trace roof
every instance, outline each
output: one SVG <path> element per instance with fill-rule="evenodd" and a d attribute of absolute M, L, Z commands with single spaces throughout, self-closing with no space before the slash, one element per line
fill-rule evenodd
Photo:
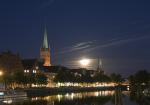
<path fill-rule="evenodd" d="M 68 68 L 61 66 L 44 66 L 44 72 L 51 73 L 57 73 L 61 70 L 65 70 L 63 71 L 68 70 L 70 70 Z"/>
<path fill-rule="evenodd" d="M 23 61 L 22 59 L 22 64 L 25 69 L 30 69 L 34 67 L 38 62 L 38 60 L 36 59 L 24 59 Z"/>
<path fill-rule="evenodd" d="M 46 27 L 45 25 L 44 36 L 42 48 L 47 49 L 49 48 L 48 43 L 47 32 Z"/>

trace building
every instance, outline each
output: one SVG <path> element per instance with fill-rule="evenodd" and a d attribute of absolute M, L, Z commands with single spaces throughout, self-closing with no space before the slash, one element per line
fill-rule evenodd
<path fill-rule="evenodd" d="M 47 86 L 52 87 L 56 84 L 53 83 L 53 80 L 56 74 L 57 74 L 56 71 L 54 73 L 55 68 L 52 66 L 51 65 L 50 49 L 49 45 L 48 44 L 48 36 L 47 32 L 46 27 L 45 27 L 43 40 L 42 45 L 40 49 L 40 59 L 26 59 L 22 60 L 22 64 L 24 69 L 24 74 L 27 75 L 37 75 L 42 73 L 43 75 L 44 73 L 47 78 L 48 83 Z"/>
<path fill-rule="evenodd" d="M 24 73 L 27 74 L 35 74 L 39 72 L 39 63 L 37 59 L 24 59 L 23 61 L 22 59 L 22 64 L 24 69 Z"/>
<path fill-rule="evenodd" d="M 61 66 L 44 66 L 44 70 L 43 68 L 44 71 L 43 71 L 46 75 L 48 78 L 48 82 L 47 87 L 56 87 L 57 85 L 58 84 L 54 82 L 54 79 L 57 74 L 61 71 L 69 70 L 68 69 L 68 68 Z"/>
<path fill-rule="evenodd" d="M 50 46 L 48 44 L 48 40 L 46 27 L 45 26 L 44 35 L 42 46 L 40 49 L 40 57 L 43 61 L 43 63 L 44 61 L 43 66 L 51 66 L 51 62 L 50 51 Z"/>

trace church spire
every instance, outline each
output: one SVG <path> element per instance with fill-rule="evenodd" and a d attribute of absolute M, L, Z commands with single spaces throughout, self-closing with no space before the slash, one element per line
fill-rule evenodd
<path fill-rule="evenodd" d="M 48 37 L 46 36 L 48 36 L 46 28 L 46 25 L 44 31 L 44 36 L 43 40 L 42 47 L 40 50 L 40 57 L 43 61 L 43 66 L 51 66 L 51 62 L 50 53 L 50 49 L 48 43 Z"/>
<path fill-rule="evenodd" d="M 102 61 L 99 57 L 98 60 L 98 64 L 97 71 L 101 73 L 105 73 L 104 72 L 102 69 Z"/>
<path fill-rule="evenodd" d="M 44 36 L 42 48 L 47 48 L 45 49 L 49 48 L 48 43 L 47 30 L 45 25 Z"/>

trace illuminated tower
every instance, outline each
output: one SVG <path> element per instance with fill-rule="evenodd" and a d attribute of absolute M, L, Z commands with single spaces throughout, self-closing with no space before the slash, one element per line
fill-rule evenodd
<path fill-rule="evenodd" d="M 50 47 L 49 49 L 48 42 L 47 33 L 46 26 L 44 32 L 44 37 L 42 46 L 40 50 L 40 57 L 43 61 L 44 62 L 43 66 L 51 66 L 51 62 L 50 53 Z"/>
<path fill-rule="evenodd" d="M 102 73 L 103 75 L 104 71 L 102 69 L 102 60 L 98 58 L 98 63 L 97 72 Z"/>

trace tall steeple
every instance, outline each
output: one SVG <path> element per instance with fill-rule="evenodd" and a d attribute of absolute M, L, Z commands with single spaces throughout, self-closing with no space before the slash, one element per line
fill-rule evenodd
<path fill-rule="evenodd" d="M 97 71 L 101 73 L 105 73 L 104 72 L 102 69 L 102 61 L 99 57 L 98 60 L 98 64 Z"/>
<path fill-rule="evenodd" d="M 46 28 L 46 25 L 44 31 L 44 36 L 42 46 L 40 50 L 40 57 L 43 61 L 44 65 L 43 63 L 43 66 L 51 66 L 51 62 L 50 53 L 50 49 L 48 45 L 48 36 Z"/>
<path fill-rule="evenodd" d="M 47 48 L 45 49 L 49 48 L 48 43 L 47 30 L 45 25 L 44 36 L 42 48 Z"/>

